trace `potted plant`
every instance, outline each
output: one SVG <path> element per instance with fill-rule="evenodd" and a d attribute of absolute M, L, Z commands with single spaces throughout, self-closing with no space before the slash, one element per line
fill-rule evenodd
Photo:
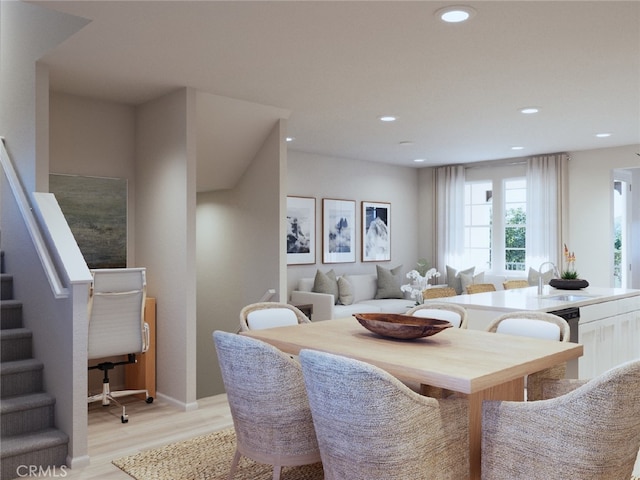
<path fill-rule="evenodd" d="M 574 252 L 570 252 L 566 244 L 564 244 L 564 255 L 566 267 L 562 271 L 559 279 L 552 279 L 549 283 L 552 287 L 560 289 L 573 290 L 585 288 L 589 285 L 588 281 L 579 278 L 579 274 L 575 269 L 575 263 L 576 257 Z"/>

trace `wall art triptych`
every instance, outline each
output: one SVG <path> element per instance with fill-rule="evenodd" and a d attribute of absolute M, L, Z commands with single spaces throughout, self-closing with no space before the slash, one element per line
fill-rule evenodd
<path fill-rule="evenodd" d="M 351 263 L 356 261 L 356 201 L 340 199 L 322 198 L 322 263 Z M 316 222 L 316 199 L 311 197 L 287 196 L 287 265 L 316 264 Z M 361 206 L 361 262 L 391 261 L 390 202 L 374 202 L 362 201 Z"/>

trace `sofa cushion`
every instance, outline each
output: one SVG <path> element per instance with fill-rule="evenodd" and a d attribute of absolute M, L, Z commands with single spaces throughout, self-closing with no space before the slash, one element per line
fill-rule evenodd
<path fill-rule="evenodd" d="M 339 299 L 339 291 L 337 279 L 334 271 L 330 270 L 326 273 L 324 273 L 319 270 L 317 270 L 314 281 L 313 292 L 318 293 L 330 294 L 334 295 L 334 300 L 336 303 Z"/>
<path fill-rule="evenodd" d="M 343 275 L 338 278 L 339 299 L 339 303 L 343 305 L 352 305 L 354 298 L 353 289 L 349 275 Z"/>
<path fill-rule="evenodd" d="M 374 299 L 385 299 L 396 298 L 401 299 L 405 297 L 401 289 L 400 275 L 402 268 L 402 264 L 392 269 L 389 269 L 376 265 L 377 275 L 377 291 Z"/>
<path fill-rule="evenodd" d="M 334 307 L 333 318 L 346 318 L 351 316 L 357 313 L 380 313 L 381 311 L 379 306 L 360 303 L 355 304 L 347 305 L 337 305 Z"/>
<path fill-rule="evenodd" d="M 446 264 L 447 279 L 447 283 L 449 287 L 454 288 L 458 295 L 462 294 L 463 292 L 460 275 L 462 273 L 469 275 L 473 275 L 475 270 L 475 266 L 471 267 L 466 270 L 458 271 L 454 268 Z"/>
<path fill-rule="evenodd" d="M 466 288 L 470 285 L 475 284 L 485 283 L 485 273 L 483 272 L 474 275 L 465 273 L 460 271 L 459 275 L 461 284 L 462 292 L 467 292 Z"/>
<path fill-rule="evenodd" d="M 356 304 L 363 300 L 373 299 L 375 297 L 377 289 L 377 278 L 375 274 L 358 274 L 354 275 L 350 275 L 349 278 L 353 293 L 353 303 Z"/>
<path fill-rule="evenodd" d="M 405 299 L 374 299 L 360 302 L 353 306 L 357 306 L 371 308 L 377 308 L 379 312 L 390 313 L 405 314 L 412 306 L 412 301 Z M 363 309 L 358 313 L 364 313 Z"/>

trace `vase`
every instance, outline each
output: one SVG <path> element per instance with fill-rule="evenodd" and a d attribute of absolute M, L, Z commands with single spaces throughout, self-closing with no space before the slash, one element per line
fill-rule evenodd
<path fill-rule="evenodd" d="M 568 290 L 578 290 L 589 286 L 589 282 L 583 279 L 562 279 L 554 278 L 549 281 L 549 285 L 557 289 Z"/>

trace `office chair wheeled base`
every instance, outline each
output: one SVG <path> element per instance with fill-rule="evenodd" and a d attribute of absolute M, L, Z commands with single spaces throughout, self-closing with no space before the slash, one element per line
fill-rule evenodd
<path fill-rule="evenodd" d="M 88 397 L 88 403 L 92 403 L 100 400 L 103 406 L 109 406 L 113 402 L 118 406 L 122 408 L 121 423 L 128 423 L 128 416 L 126 413 L 126 407 L 117 400 L 117 398 L 130 395 L 134 395 L 144 393 L 146 403 L 149 404 L 153 403 L 154 398 L 150 396 L 148 390 L 144 389 L 132 390 L 122 390 L 111 392 L 109 382 L 108 371 L 117 365 L 132 363 L 135 363 L 135 356 L 130 354 L 128 361 L 115 363 L 109 362 L 105 362 L 90 368 L 91 369 L 101 369 L 104 373 L 102 393 L 94 395 Z"/>

